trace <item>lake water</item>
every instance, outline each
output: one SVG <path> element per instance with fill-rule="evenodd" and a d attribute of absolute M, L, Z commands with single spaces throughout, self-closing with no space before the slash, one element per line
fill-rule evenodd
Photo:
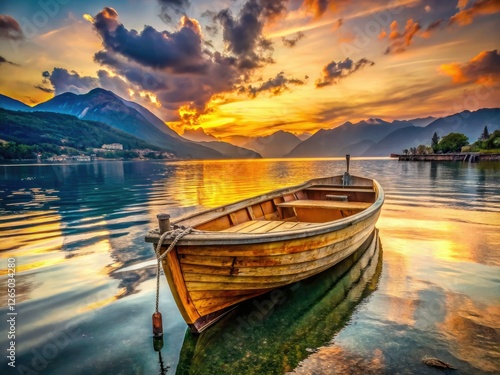
<path fill-rule="evenodd" d="M 343 173 L 344 161 L 339 159 L 305 160 L 195 161 L 178 162 L 101 162 L 74 164 L 24 164 L 0 166 L 0 287 L 2 291 L 0 348 L 5 355 L 9 348 L 6 295 L 8 259 L 15 258 L 16 273 L 15 330 L 16 368 L 8 367 L 9 360 L 2 354 L 1 374 L 153 374 L 157 373 L 260 374 L 310 374 L 365 373 L 436 374 L 443 373 L 420 362 L 424 354 L 442 359 L 457 368 L 456 374 L 500 373 L 500 164 L 435 163 L 401 162 L 385 159 L 352 159 L 350 173 L 376 178 L 386 190 L 386 201 L 378 223 L 380 248 L 313 279 L 284 289 L 287 299 L 254 325 L 242 324 L 265 298 L 249 302 L 198 338 L 189 334 L 162 275 L 160 309 L 163 315 L 165 337 L 161 357 L 153 350 L 151 320 L 155 302 L 155 260 L 152 246 L 144 242 L 145 233 L 156 226 L 156 213 L 168 213 L 173 216 L 206 207 L 213 207 L 320 176 Z"/>

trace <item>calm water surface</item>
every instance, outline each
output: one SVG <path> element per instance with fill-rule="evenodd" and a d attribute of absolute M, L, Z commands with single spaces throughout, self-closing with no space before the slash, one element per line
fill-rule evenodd
<path fill-rule="evenodd" d="M 351 161 L 351 173 L 378 179 L 386 191 L 386 202 L 378 223 L 380 248 L 368 250 L 360 257 L 311 280 L 281 290 L 285 297 L 263 316 L 258 308 L 270 302 L 266 296 L 241 306 L 230 316 L 198 338 L 189 334 L 162 276 L 160 307 L 164 317 L 165 340 L 160 360 L 152 345 L 151 322 L 155 296 L 155 264 L 152 246 L 144 242 L 144 234 L 156 225 L 156 214 L 166 212 L 174 216 L 202 208 L 213 207 L 316 177 L 343 173 L 344 160 L 275 160 L 159 162 L 103 162 L 56 165 L 0 165 L 0 287 L 2 291 L 0 348 L 4 354 L 9 347 L 7 335 L 7 258 L 16 259 L 16 369 L 9 368 L 3 354 L 0 373 L 27 374 L 149 374 L 163 373 L 254 374 L 316 374 L 359 373 L 442 374 L 420 362 L 423 355 L 435 356 L 456 366 L 456 374 L 500 373 L 500 165 L 491 163 L 409 163 L 380 159 Z"/>

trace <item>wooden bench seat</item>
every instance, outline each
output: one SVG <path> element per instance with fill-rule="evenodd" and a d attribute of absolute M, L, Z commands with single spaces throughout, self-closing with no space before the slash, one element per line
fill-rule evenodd
<path fill-rule="evenodd" d="M 295 200 L 276 204 L 277 207 L 284 208 L 288 207 L 291 208 L 320 208 L 338 210 L 363 210 L 369 207 L 373 203 L 363 202 L 349 202 L 325 200 Z"/>
<path fill-rule="evenodd" d="M 370 191 L 373 191 L 373 186 L 371 185 L 347 185 L 334 184 L 330 185 L 314 185 L 310 187 L 313 188 L 318 188 L 325 189 L 323 188 L 342 189 L 362 189 Z"/>
<path fill-rule="evenodd" d="M 303 190 L 308 191 L 321 191 L 336 192 L 340 192 L 365 193 L 374 193 L 374 192 L 373 188 L 355 188 L 347 187 L 343 188 L 323 187 L 310 187 Z"/>
<path fill-rule="evenodd" d="M 265 220 L 252 220 L 231 227 L 221 231 L 222 232 L 245 233 L 263 233 L 276 232 L 290 230 L 294 230 L 304 228 L 313 224 L 313 223 L 296 222 L 284 221 L 277 221 L 275 220 L 271 221 Z"/>

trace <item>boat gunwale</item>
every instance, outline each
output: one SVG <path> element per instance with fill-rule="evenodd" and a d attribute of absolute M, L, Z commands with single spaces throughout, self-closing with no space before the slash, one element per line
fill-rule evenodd
<path fill-rule="evenodd" d="M 235 245 L 283 241 L 304 238 L 339 230 L 351 226 L 368 218 L 376 214 L 381 208 L 385 199 L 384 191 L 379 183 L 374 179 L 357 176 L 351 176 L 353 177 L 371 181 L 376 194 L 377 198 L 369 207 L 364 210 L 344 218 L 323 223 L 314 223 L 307 227 L 295 230 L 290 230 L 276 231 L 265 233 L 246 233 L 211 231 L 203 231 L 187 234 L 178 242 L 178 246 L 216 245 Z M 245 207 L 278 197 L 284 194 L 291 193 L 305 189 L 310 186 L 325 180 L 335 178 L 341 176 L 337 175 L 312 179 L 301 184 L 272 191 L 260 195 L 256 197 L 251 197 L 226 205 L 207 210 L 192 212 L 176 218 L 173 222 L 174 225 L 187 220 L 212 213 L 220 213 L 220 217 L 231 213 L 242 208 L 245 203 Z M 157 243 L 159 239 L 160 235 L 157 229 L 149 232 L 145 239 L 146 242 Z M 168 244 L 172 240 L 166 240 L 164 244 Z M 212 220 L 218 218 L 216 217 L 209 219 Z M 196 224 L 199 225 L 204 223 L 202 222 Z"/>

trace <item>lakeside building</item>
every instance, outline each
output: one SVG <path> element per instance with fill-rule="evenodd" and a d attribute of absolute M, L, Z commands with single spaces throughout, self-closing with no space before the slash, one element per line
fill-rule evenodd
<path fill-rule="evenodd" d="M 100 147 L 103 149 L 108 150 L 123 150 L 123 145 L 118 143 L 114 143 L 110 144 L 104 144 Z"/>

